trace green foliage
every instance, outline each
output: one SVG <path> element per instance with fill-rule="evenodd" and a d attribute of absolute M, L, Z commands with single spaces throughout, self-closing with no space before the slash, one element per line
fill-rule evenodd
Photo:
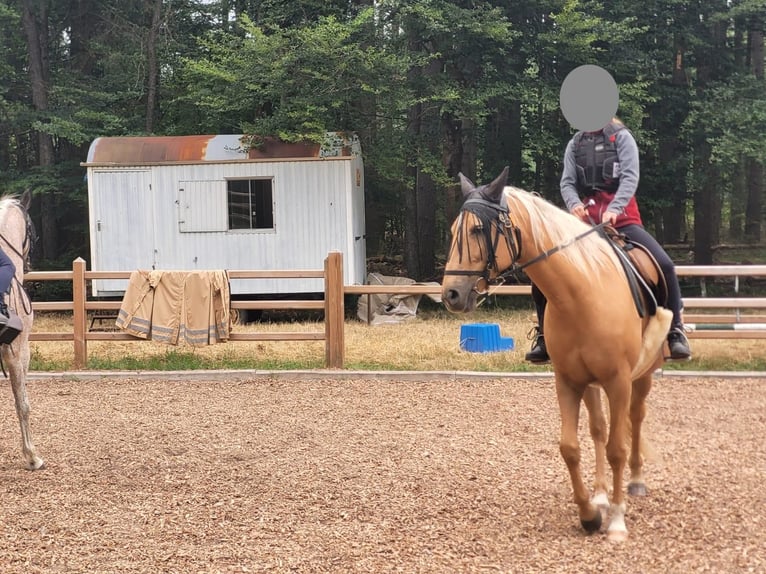
<path fill-rule="evenodd" d="M 406 232 L 405 196 L 414 188 L 415 174 L 427 174 L 439 190 L 453 187 L 456 169 L 468 170 L 481 182 L 493 177 L 502 166 L 517 161 L 518 184 L 557 200 L 562 149 L 572 132 L 559 111 L 559 88 L 566 74 L 580 64 L 599 64 L 611 72 L 620 86 L 620 115 L 637 137 L 642 153 L 640 200 L 647 220 L 662 216 L 664 207 L 690 213 L 701 175 L 699 150 L 710 144 L 710 159 L 720 203 L 753 188 L 762 201 L 763 185 L 741 178 L 744 161 L 766 162 L 766 91 L 763 78 L 755 78 L 746 40 L 749 31 L 763 27 L 765 0 L 636 3 L 629 0 L 519 0 L 511 3 L 432 0 L 353 2 L 338 0 L 273 0 L 237 2 L 218 0 L 163 1 L 156 46 L 160 72 L 157 134 L 248 133 L 257 139 L 276 136 L 286 141 L 321 141 L 326 131 L 357 131 L 365 155 L 367 211 L 384 220 L 376 228 L 397 238 L 389 243 L 397 256 Z M 31 185 L 37 196 L 52 194 L 62 244 L 46 263 L 66 268 L 74 254 L 87 255 L 87 208 L 82 167 L 89 143 L 99 136 L 145 134 L 147 123 L 150 14 L 143 0 L 46 0 L 29 4 L 41 20 L 39 45 L 47 50 L 47 105 L 32 102 L 27 49 L 18 0 L 0 0 L 0 177 L 4 186 L 15 191 Z M 439 222 L 434 231 L 441 240 L 449 214 L 445 194 L 437 193 L 432 212 L 422 216 Z M 38 170 L 39 133 L 52 136 L 55 170 Z"/>
<path fill-rule="evenodd" d="M 332 17 L 322 18 L 314 25 L 287 29 L 258 27 L 247 17 L 241 18 L 236 31 L 211 33 L 202 43 L 206 57 L 196 60 L 186 60 L 185 76 L 188 89 L 179 99 L 194 102 L 212 125 L 224 123 L 226 117 L 239 117 L 239 128 L 246 133 L 264 137 L 276 136 L 285 141 L 321 141 L 327 131 L 358 130 L 365 120 L 358 109 L 358 100 L 364 96 L 398 101 L 410 62 L 409 58 L 396 56 L 359 43 L 359 37 L 372 15 L 370 11 L 366 11 L 347 24 L 341 23 Z"/>
<path fill-rule="evenodd" d="M 703 129 L 711 146 L 711 161 L 735 169 L 743 158 L 752 158 L 766 165 L 766 140 L 763 136 L 766 131 L 766 82 L 751 75 L 733 74 L 724 82 L 719 82 L 707 87 L 703 96 L 694 102 L 685 123 L 685 135 L 692 140 L 698 131 Z"/>

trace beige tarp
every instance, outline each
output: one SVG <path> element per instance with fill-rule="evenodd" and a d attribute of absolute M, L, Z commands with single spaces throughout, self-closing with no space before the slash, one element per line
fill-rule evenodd
<path fill-rule="evenodd" d="M 415 318 L 421 295 L 393 294 L 371 294 L 359 296 L 357 308 L 357 315 L 361 320 L 373 325 L 398 323 Z M 409 278 L 403 277 L 387 276 L 376 273 L 370 273 L 367 277 L 367 285 L 430 285 L 439 286 L 438 282 L 419 283 Z M 440 295 L 427 295 L 434 301 L 441 302 Z"/>
<path fill-rule="evenodd" d="M 116 326 L 137 337 L 154 340 L 172 345 L 185 344 L 193 346 L 204 346 L 228 340 L 231 327 L 229 281 L 227 271 L 153 271 L 139 270 L 132 273 L 119 311 Z"/>

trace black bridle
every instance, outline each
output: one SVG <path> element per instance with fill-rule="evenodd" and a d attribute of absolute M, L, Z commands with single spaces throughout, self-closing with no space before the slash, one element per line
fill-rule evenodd
<path fill-rule="evenodd" d="M 484 243 L 487 249 L 487 264 L 481 272 L 470 270 L 445 270 L 444 275 L 469 276 L 474 276 L 478 277 L 476 284 L 483 279 L 488 287 L 503 284 L 509 276 L 516 275 L 526 268 L 545 259 L 594 232 L 601 232 L 607 223 L 598 224 L 564 242 L 540 254 L 523 264 L 519 265 L 518 260 L 521 256 L 522 245 L 520 228 L 512 223 L 505 195 L 500 204 L 480 198 L 473 198 L 466 200 L 461 208 L 461 213 L 468 212 L 472 213 L 481 221 L 484 238 Z M 508 269 L 502 271 L 498 268 L 496 253 L 501 237 L 503 237 L 511 255 L 511 264 Z M 458 231 L 459 235 L 455 240 L 453 247 L 457 246 L 459 261 L 463 255 L 463 228 Z M 473 289 L 480 294 L 484 294 L 488 291 L 479 291 L 475 285 Z M 497 233 L 492 237 L 492 227 L 497 228 Z M 490 276 L 493 269 L 496 275 L 493 280 Z"/>
<path fill-rule="evenodd" d="M 445 270 L 444 275 L 469 276 L 477 276 L 477 283 L 483 279 L 488 286 L 503 284 L 507 277 L 515 273 L 521 268 L 516 263 L 521 256 L 521 230 L 513 224 L 504 195 L 500 204 L 481 198 L 471 198 L 465 201 L 461 209 L 461 214 L 468 212 L 473 214 L 480 220 L 484 238 L 484 243 L 487 249 L 487 263 L 481 272 L 470 270 Z M 501 271 L 498 266 L 497 259 L 497 249 L 500 244 L 501 236 L 504 240 L 511 255 L 512 264 L 507 270 Z M 463 258 L 463 229 L 461 228 L 452 246 L 457 248 L 459 260 Z M 494 269 L 496 276 L 491 279 L 491 273 Z M 492 231 L 494 227 L 498 231 L 493 235 Z M 474 290 L 481 293 L 474 285 Z"/>

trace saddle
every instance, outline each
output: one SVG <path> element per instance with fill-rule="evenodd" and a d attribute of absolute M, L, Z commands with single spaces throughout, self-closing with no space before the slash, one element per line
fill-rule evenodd
<path fill-rule="evenodd" d="M 666 307 L 668 298 L 668 289 L 664 275 L 658 263 L 651 253 L 642 245 L 629 241 L 626 236 L 609 225 L 604 228 L 605 235 L 615 250 L 624 269 L 640 317 L 656 315 L 657 307 Z"/>

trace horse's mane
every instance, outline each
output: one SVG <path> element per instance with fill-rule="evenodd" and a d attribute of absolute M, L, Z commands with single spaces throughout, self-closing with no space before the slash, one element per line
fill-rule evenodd
<path fill-rule="evenodd" d="M 18 196 L 5 194 L 5 195 L 0 196 L 0 227 L 4 224 L 8 213 L 8 209 L 12 206 L 19 205 L 19 200 Z"/>
<path fill-rule="evenodd" d="M 528 215 L 536 249 L 545 250 L 543 242 L 546 233 L 551 246 L 561 245 L 586 232 L 590 229 L 588 225 L 576 217 L 537 195 L 515 187 L 505 187 L 505 195 L 523 206 Z M 598 233 L 594 232 L 586 235 L 560 251 L 556 254 L 565 258 L 578 269 L 585 272 L 595 272 L 604 267 L 619 267 L 619 263 L 613 249 Z"/>

